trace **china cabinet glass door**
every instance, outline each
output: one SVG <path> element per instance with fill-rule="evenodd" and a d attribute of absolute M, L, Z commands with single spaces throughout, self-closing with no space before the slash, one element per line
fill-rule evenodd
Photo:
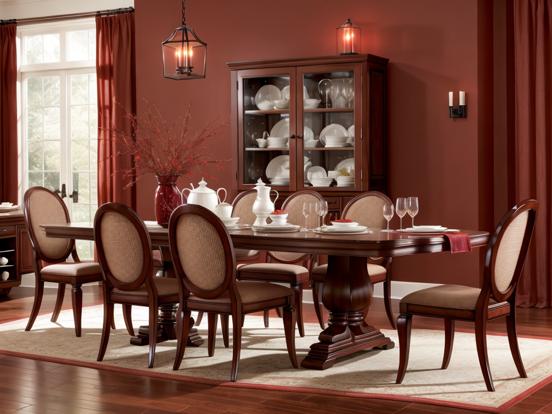
<path fill-rule="evenodd" d="M 314 187 L 318 190 L 331 191 L 348 191 L 361 189 L 361 156 L 362 152 L 361 129 L 362 110 L 361 65 L 357 64 L 301 67 L 298 69 L 297 106 L 297 147 L 297 178 L 298 188 L 310 188 Z"/>
<path fill-rule="evenodd" d="M 278 189 L 285 190 L 296 190 L 296 167 L 295 156 L 296 152 L 295 125 L 296 121 L 295 112 L 296 105 L 295 94 L 295 68 L 277 68 L 275 69 L 261 69 L 240 71 L 238 78 L 238 99 L 239 161 L 238 181 L 243 189 L 255 184 L 259 178 Z"/>

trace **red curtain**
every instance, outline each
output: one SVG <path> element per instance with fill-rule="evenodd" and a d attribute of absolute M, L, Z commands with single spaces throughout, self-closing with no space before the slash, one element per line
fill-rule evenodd
<path fill-rule="evenodd" d="M 517 201 L 532 196 L 540 202 L 539 211 L 532 246 L 525 265 L 525 274 L 520 283 L 518 297 L 521 306 L 547 307 L 552 306 L 552 217 L 551 213 L 552 189 L 552 0 L 516 0 L 514 4 L 515 103 L 515 194 Z"/>
<path fill-rule="evenodd" d="M 17 115 L 17 97 L 16 93 L 17 83 L 16 36 L 16 23 L 0 24 L 0 201 L 9 201 L 15 203 L 18 201 L 18 164 Z"/>
<path fill-rule="evenodd" d="M 98 201 L 100 205 L 107 202 L 121 202 L 135 209 L 135 185 L 129 186 L 133 179 L 132 173 L 133 167 L 133 160 L 126 152 L 121 139 L 121 133 L 130 136 L 134 133 L 130 116 L 136 114 L 136 105 L 135 86 L 136 82 L 135 67 L 135 34 L 134 12 L 127 12 L 111 15 L 98 15 L 96 19 L 97 63 L 98 121 Z"/>

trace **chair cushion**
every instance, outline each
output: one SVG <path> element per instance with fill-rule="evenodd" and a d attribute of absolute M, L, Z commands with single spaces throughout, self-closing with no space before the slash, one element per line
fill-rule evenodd
<path fill-rule="evenodd" d="M 238 279 L 243 280 L 257 280 L 281 282 L 294 283 L 302 283 L 308 281 L 309 273 L 308 269 L 302 266 L 290 264 L 276 263 L 256 263 L 238 267 Z"/>
<path fill-rule="evenodd" d="M 158 293 L 158 297 L 165 297 L 176 296 L 176 302 L 178 299 L 178 282 L 176 278 L 154 277 L 153 280 L 156 286 Z M 144 284 L 143 286 L 136 290 L 129 290 L 113 289 L 113 295 L 120 295 L 136 297 L 147 297 L 147 290 Z"/>
<path fill-rule="evenodd" d="M 370 263 L 367 264 L 367 270 L 372 284 L 373 283 L 377 283 L 385 281 L 387 272 L 386 268 L 382 266 Z M 313 281 L 318 282 L 324 282 L 326 276 L 327 270 L 327 264 L 314 267 L 311 272 L 311 276 Z"/>
<path fill-rule="evenodd" d="M 257 250 L 237 249 L 235 249 L 235 255 L 237 260 L 249 258 L 254 257 L 259 254 L 259 251 Z"/>
<path fill-rule="evenodd" d="M 83 262 L 75 263 L 69 262 L 60 263 L 49 265 L 42 268 L 41 273 L 43 275 L 57 275 L 70 277 L 87 276 L 97 275 L 101 278 L 101 269 L 99 264 L 95 262 Z"/>
<path fill-rule="evenodd" d="M 467 310 L 475 310 L 477 301 L 481 290 L 477 288 L 459 285 L 442 285 L 420 290 L 412 293 L 404 297 L 401 301 L 401 305 L 405 304 L 423 306 L 437 308 Z"/>

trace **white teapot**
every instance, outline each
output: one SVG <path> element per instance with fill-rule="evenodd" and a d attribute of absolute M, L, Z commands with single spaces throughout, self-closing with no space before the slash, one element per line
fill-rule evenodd
<path fill-rule="evenodd" d="M 183 196 L 186 191 L 190 192 L 187 196 L 187 204 L 193 204 L 200 205 L 214 212 L 217 206 L 220 202 L 219 192 L 224 191 L 224 200 L 226 199 L 227 193 L 226 189 L 222 188 L 217 189 L 216 191 L 207 187 L 207 182 L 203 179 L 198 183 L 198 187 L 194 188 L 193 184 L 190 184 L 192 188 L 184 188 L 182 191 Z"/>
<path fill-rule="evenodd" d="M 257 192 L 257 196 L 252 208 L 252 211 L 257 217 L 254 223 L 255 226 L 261 226 L 267 224 L 267 220 L 270 214 L 274 211 L 275 207 L 275 203 L 279 195 L 277 191 L 272 189 L 268 186 L 259 178 L 255 187 Z M 277 194 L 273 202 L 270 198 L 270 194 L 272 190 Z"/>

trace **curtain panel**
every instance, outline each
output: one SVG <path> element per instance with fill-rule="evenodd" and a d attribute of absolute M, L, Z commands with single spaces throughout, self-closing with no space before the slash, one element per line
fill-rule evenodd
<path fill-rule="evenodd" d="M 524 275 L 520 282 L 518 290 L 518 304 L 522 306 L 547 307 L 552 306 L 552 217 L 551 213 L 552 201 L 552 0 L 514 0 L 514 22 L 515 130 L 515 196 L 518 201 L 532 196 L 540 202 L 533 242 L 525 264 Z"/>
<path fill-rule="evenodd" d="M 9 201 L 17 204 L 18 198 L 18 149 L 17 126 L 17 66 L 16 43 L 16 23 L 5 23 L 0 25 L 0 201 Z"/>
<path fill-rule="evenodd" d="M 98 114 L 98 201 L 99 205 L 109 202 L 119 202 L 135 208 L 136 204 L 132 157 L 127 153 L 120 135 L 132 136 L 134 133 L 131 119 L 136 113 L 136 105 L 135 86 L 136 82 L 135 65 L 135 33 L 134 12 L 127 12 L 110 15 L 97 15 L 96 20 L 96 38 Z"/>

